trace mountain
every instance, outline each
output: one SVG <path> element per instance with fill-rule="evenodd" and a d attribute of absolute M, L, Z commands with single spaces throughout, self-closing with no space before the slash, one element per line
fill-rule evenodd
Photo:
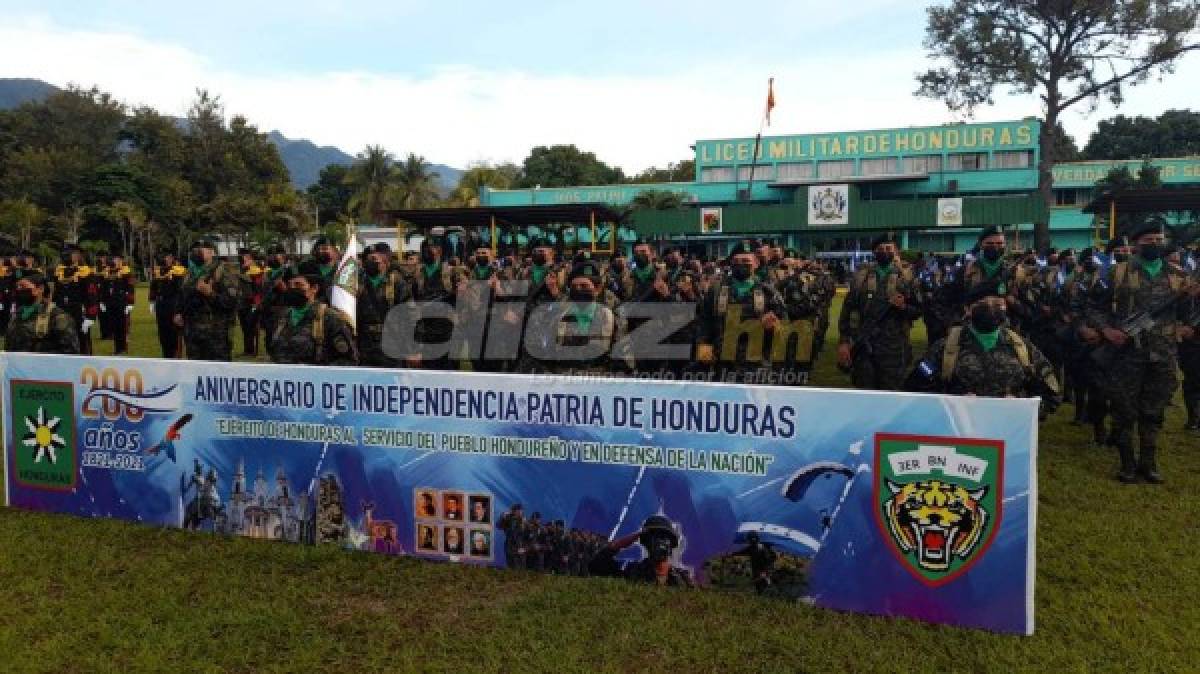
<path fill-rule="evenodd" d="M 318 181 L 320 169 L 330 164 L 351 165 L 354 157 L 333 146 L 318 146 L 308 140 L 303 139 L 293 140 L 274 130 L 268 134 L 269 140 L 276 145 L 284 164 L 288 167 L 293 184 L 300 188 L 304 188 Z M 440 164 L 431 164 L 431 170 L 439 174 L 439 183 L 443 192 L 447 193 L 456 186 L 463 172 L 462 170 Z"/>
<path fill-rule="evenodd" d="M 60 89 L 48 83 L 34 79 L 12 79 L 0 78 L 0 110 L 15 108 L 27 102 L 41 101 Z"/>
<path fill-rule="evenodd" d="M 292 184 L 301 190 L 316 182 L 323 167 L 332 163 L 348 165 L 354 161 L 354 157 L 335 147 L 329 146 L 318 146 L 306 139 L 289 139 L 277 131 L 271 131 L 268 135 L 269 140 L 276 145 L 282 161 L 288 169 Z M 40 101 L 61 89 L 53 85 L 36 79 L 12 79 L 0 78 L 0 110 L 15 108 L 24 103 Z M 439 174 L 439 182 L 443 193 L 447 193 L 456 186 L 463 171 L 442 164 L 432 164 L 432 170 Z M 186 120 L 180 119 L 181 128 L 186 128 Z"/>

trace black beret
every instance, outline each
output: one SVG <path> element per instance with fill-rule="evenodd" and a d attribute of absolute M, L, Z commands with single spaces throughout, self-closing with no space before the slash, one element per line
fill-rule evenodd
<path fill-rule="evenodd" d="M 994 225 L 986 228 L 979 234 L 978 240 L 980 243 L 984 239 L 992 236 L 1003 235 L 1003 229 L 998 226 Z"/>
<path fill-rule="evenodd" d="M 543 237 L 539 237 L 532 240 L 529 244 L 529 248 L 531 249 L 547 247 L 553 247 L 547 239 Z"/>
<path fill-rule="evenodd" d="M 206 248 L 216 251 L 216 246 L 212 239 L 206 238 L 199 238 L 192 242 L 191 248 Z"/>
<path fill-rule="evenodd" d="M 1126 234 L 1130 241 L 1134 241 L 1143 235 L 1149 233 L 1162 233 L 1162 228 L 1161 224 L 1145 222 L 1132 226 L 1127 229 Z"/>
<path fill-rule="evenodd" d="M 40 287 L 45 287 L 47 282 L 46 277 L 41 273 L 30 273 L 21 277 L 21 280 L 26 280 Z"/>
<path fill-rule="evenodd" d="M 1112 253 L 1115 248 L 1120 247 L 1128 246 L 1130 245 L 1128 237 L 1124 236 L 1118 236 L 1118 237 L 1111 239 L 1107 244 L 1105 248 L 1106 253 Z"/>
<path fill-rule="evenodd" d="M 266 253 L 270 255 L 273 254 L 285 255 L 287 254 L 286 250 L 282 244 L 275 243 L 271 245 L 267 248 Z"/>
<path fill-rule="evenodd" d="M 314 239 L 312 246 L 314 248 L 324 245 L 332 245 L 331 240 L 326 235 L 322 235 Z"/>
<path fill-rule="evenodd" d="M 587 260 L 574 265 L 570 273 L 568 281 L 572 281 L 578 278 L 587 278 L 597 283 L 601 276 L 600 270 L 594 261 Z"/>
<path fill-rule="evenodd" d="M 379 242 L 367 248 L 366 252 L 371 253 L 378 253 L 388 255 L 392 253 L 390 246 L 385 242 Z"/>
<path fill-rule="evenodd" d="M 876 236 L 871 243 L 871 249 L 878 247 L 880 245 L 889 243 L 896 244 L 897 240 L 894 234 L 890 232 Z"/>

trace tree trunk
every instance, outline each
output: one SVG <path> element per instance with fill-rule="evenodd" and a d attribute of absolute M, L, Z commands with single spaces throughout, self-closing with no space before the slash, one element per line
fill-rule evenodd
<path fill-rule="evenodd" d="M 1034 222 L 1034 248 L 1043 252 L 1051 246 L 1050 219 L 1051 210 L 1055 203 L 1053 188 L 1053 175 L 1052 170 L 1055 159 L 1053 155 L 1059 114 L 1057 96 L 1052 92 L 1048 92 L 1045 118 L 1042 124 L 1039 139 L 1038 186 L 1038 192 L 1043 204 L 1043 210 L 1040 217 Z"/>

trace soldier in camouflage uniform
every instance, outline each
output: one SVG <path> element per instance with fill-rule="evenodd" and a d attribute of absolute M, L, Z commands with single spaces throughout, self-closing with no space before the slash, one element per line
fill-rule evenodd
<path fill-rule="evenodd" d="M 286 251 L 282 245 L 275 244 L 267 248 L 266 269 L 263 278 L 262 299 L 259 304 L 258 323 L 264 334 L 264 343 L 269 356 L 271 347 L 269 337 L 273 332 L 276 322 L 281 319 L 288 308 L 284 302 L 284 295 L 287 289 L 285 277 L 290 265 Z"/>
<path fill-rule="evenodd" d="M 453 307 L 455 303 L 455 289 L 459 278 L 442 259 L 443 249 L 441 242 L 428 237 L 421 243 L 421 259 L 410 285 L 412 302 L 416 305 L 416 317 L 421 317 L 428 304 L 441 303 Z M 415 327 L 415 339 L 418 344 L 442 345 L 450 340 L 454 330 L 452 317 L 430 317 L 419 320 Z M 410 367 L 440 370 L 454 369 L 458 354 L 447 354 L 434 358 L 424 358 L 418 354 L 413 354 L 405 360 Z"/>
<path fill-rule="evenodd" d="M 1029 283 L 1027 270 L 1020 264 L 1005 262 L 1006 241 L 1002 229 L 993 226 L 984 230 L 978 240 L 979 257 L 968 263 L 946 288 L 946 300 L 957 320 L 963 320 L 968 299 L 983 294 L 1003 296 L 1007 304 L 1007 318 L 1011 327 L 1016 328 L 1026 323 L 1029 316 L 1028 304 L 1020 300 Z"/>
<path fill-rule="evenodd" d="M 1200 297 L 1193 296 L 1189 297 L 1187 314 L 1190 327 L 1192 328 L 1190 337 L 1181 336 L 1178 349 L 1180 366 L 1183 377 L 1183 397 L 1187 415 L 1184 430 L 1200 430 L 1200 333 L 1196 324 L 1200 317 Z M 1200 269 L 1192 271 L 1192 283 L 1200 283 Z"/>
<path fill-rule="evenodd" d="M 1118 479 L 1125 483 L 1135 482 L 1139 476 L 1151 483 L 1163 482 L 1157 463 L 1157 439 L 1163 423 L 1164 414 L 1177 386 L 1177 340 L 1193 339 L 1195 330 L 1178 322 L 1187 317 L 1188 301 L 1184 275 L 1166 264 L 1162 257 L 1165 237 L 1157 226 L 1144 225 L 1133 229 L 1130 239 L 1136 243 L 1136 253 L 1129 261 L 1115 265 L 1105 281 L 1098 283 L 1088 307 L 1088 326 L 1098 331 L 1114 353 L 1108 373 L 1108 389 L 1114 425 L 1114 437 L 1121 463 Z M 1131 338 L 1124 330 L 1127 318 L 1139 312 L 1151 312 L 1152 327 Z M 1132 436 L 1136 425 L 1140 451 L 1135 458 Z"/>
<path fill-rule="evenodd" d="M 773 333 L 787 314 L 783 301 L 773 286 L 760 282 L 757 272 L 758 259 L 752 251 L 739 246 L 731 253 L 731 275 L 714 282 L 702 300 L 699 309 L 699 331 L 695 359 L 704 366 L 713 367 L 720 381 L 750 383 L 770 380 L 772 367 L 766 336 Z"/>
<path fill-rule="evenodd" d="M 952 327 L 945 338 L 933 344 L 913 370 L 907 387 L 911 390 L 992 397 L 1042 397 L 1042 418 L 1056 410 L 1060 400 L 1059 385 L 1049 362 L 1038 349 L 1009 326 L 1007 319 L 1007 304 L 1005 298 L 995 295 L 985 295 L 974 300 L 969 307 L 967 324 Z"/>
<path fill-rule="evenodd" d="M 317 265 L 320 287 L 318 295 L 320 300 L 327 303 L 331 300 L 331 292 L 340 258 L 339 252 L 327 236 L 319 236 L 314 241 L 312 249 L 312 259 Z"/>
<path fill-rule="evenodd" d="M 522 504 L 514 502 L 507 513 L 502 514 L 495 527 L 505 533 L 505 566 L 509 569 L 525 569 L 528 550 L 527 543 L 525 539 L 525 523 Z"/>
<path fill-rule="evenodd" d="M 46 299 L 46 280 L 40 273 L 25 274 L 15 284 L 11 294 L 14 305 L 5 336 L 5 350 L 12 352 L 51 353 L 58 354 L 78 354 L 80 350 L 77 328 L 71 316 Z"/>
<path fill-rule="evenodd" d="M 358 335 L 358 349 L 360 365 L 376 367 L 397 367 L 400 363 L 385 353 L 382 341 L 385 323 L 392 308 L 409 301 L 409 284 L 399 269 L 391 267 L 391 251 L 389 245 L 381 242 L 366 249 L 356 305 L 356 324 Z"/>
<path fill-rule="evenodd" d="M 903 385 L 911 360 L 910 334 L 913 321 L 920 317 L 920 308 L 911 271 L 898 257 L 895 239 L 890 234 L 877 237 L 873 242 L 874 261 L 861 267 L 851 280 L 839 321 L 838 366 L 850 371 L 853 385 L 858 388 L 880 390 L 899 390 Z"/>
<path fill-rule="evenodd" d="M 336 309 L 319 300 L 323 276 L 318 265 L 305 261 L 299 269 L 288 273 L 285 301 L 288 307 L 286 314 L 277 322 L 270 337 L 272 343 L 271 356 L 273 362 L 312 365 L 356 365 L 358 361 L 354 335 L 346 316 Z"/>
<path fill-rule="evenodd" d="M 188 272 L 181 284 L 179 306 L 174 321 L 183 331 L 187 359 L 232 361 L 232 346 L 230 334 L 238 302 L 239 291 L 237 269 L 230 269 L 215 257 L 215 244 L 209 240 L 199 240 L 191 248 L 188 261 Z"/>
<path fill-rule="evenodd" d="M 522 372 L 573 374 L 595 374 L 608 372 L 611 368 L 611 346 L 621 333 L 620 322 L 615 312 L 599 299 L 603 277 L 598 264 L 588 259 L 575 265 L 569 277 L 567 296 L 563 301 L 538 306 L 527 318 L 527 338 L 530 342 L 521 366 Z"/>
<path fill-rule="evenodd" d="M 786 331 L 777 328 L 771 337 L 771 349 L 772 359 L 781 372 L 781 383 L 801 385 L 806 383 L 818 350 L 815 342 L 821 312 L 822 294 L 819 277 L 813 273 L 812 267 L 789 255 L 780 262 L 776 269 L 775 275 L 778 279 L 776 287 L 783 302 L 788 323 Z"/>

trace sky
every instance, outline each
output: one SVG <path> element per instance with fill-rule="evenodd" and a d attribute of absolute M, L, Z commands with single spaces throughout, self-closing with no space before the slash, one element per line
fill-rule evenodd
<path fill-rule="evenodd" d="M 379 2 L 212 0 L 200 3 L 123 0 L 0 2 L 0 77 L 33 77 L 58 85 L 98 86 L 131 105 L 149 105 L 166 114 L 183 116 L 198 87 L 220 95 L 228 114 L 242 114 L 264 131 L 273 130 L 353 153 L 378 143 L 400 157 L 412 151 L 432 161 L 462 168 L 476 162 L 521 161 L 533 146 L 572 143 L 629 173 L 691 157 L 695 140 L 754 136 L 762 117 L 768 77 L 775 77 L 776 107 L 766 134 L 810 133 L 938 124 L 958 120 L 941 102 L 914 97 L 914 74 L 928 66 L 923 49 L 924 4 L 908 0 L 710 2 L 706 1 L 495 2 L 402 0 Z M 1184 59 L 1174 76 L 1131 89 L 1120 113 L 1156 115 L 1166 109 L 1192 107 L 1200 84 L 1200 54 Z M 978 110 L 975 120 L 992 121 L 1039 115 L 1036 98 L 999 94 L 995 105 Z M 1082 147 L 1098 121 L 1118 112 L 1104 104 L 1093 112 L 1082 107 L 1067 113 L 1064 124 Z"/>

